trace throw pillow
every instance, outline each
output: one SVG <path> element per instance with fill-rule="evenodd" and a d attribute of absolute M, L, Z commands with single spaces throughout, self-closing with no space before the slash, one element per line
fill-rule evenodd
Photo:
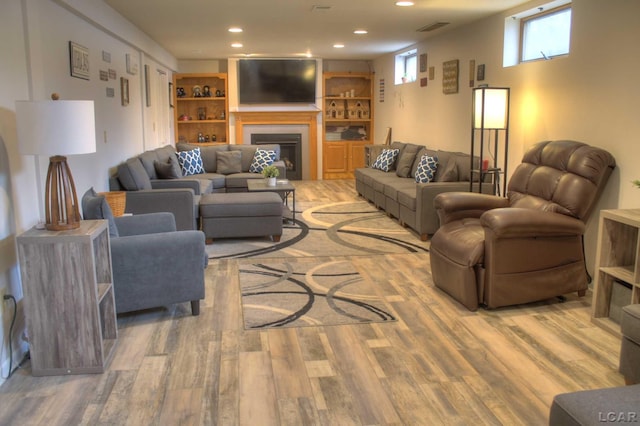
<path fill-rule="evenodd" d="M 158 178 L 163 179 L 173 179 L 181 177 L 180 175 L 177 175 L 175 170 L 171 162 L 166 162 L 166 163 L 155 160 L 154 163 L 154 168 Z"/>
<path fill-rule="evenodd" d="M 454 182 L 458 181 L 458 171 L 457 164 L 454 158 L 451 158 L 448 162 L 444 168 L 438 166 L 438 176 L 436 181 L 443 182 Z"/>
<path fill-rule="evenodd" d="M 132 191 L 152 189 L 150 178 L 141 162 L 139 158 L 134 157 L 119 165 L 117 169 L 118 179 L 123 187 L 127 190 Z"/>
<path fill-rule="evenodd" d="M 258 148 L 255 153 L 251 164 L 249 168 L 249 172 L 254 173 L 261 173 L 263 169 L 267 166 L 271 165 L 275 160 L 276 156 L 276 152 L 272 150 L 266 150 Z"/>
<path fill-rule="evenodd" d="M 204 169 L 200 151 L 200 148 L 196 148 L 189 151 L 181 151 L 176 153 L 176 154 L 184 176 L 188 176 L 197 174 L 204 173 Z"/>
<path fill-rule="evenodd" d="M 431 182 L 434 178 L 437 168 L 438 162 L 438 158 L 434 157 L 424 154 L 421 159 L 416 172 L 415 179 L 416 183 L 427 183 Z"/>
<path fill-rule="evenodd" d="M 83 216 L 84 220 L 106 219 L 108 222 L 109 233 L 110 237 L 118 237 L 119 235 L 111 209 L 104 196 L 98 196 L 93 187 L 91 187 L 83 196 L 81 201 Z"/>
<path fill-rule="evenodd" d="M 396 166 L 396 175 L 400 177 L 409 177 L 411 172 L 412 167 L 417 153 L 421 146 L 411 144 L 407 144 L 404 148 L 399 155 Z"/>
<path fill-rule="evenodd" d="M 399 153 L 399 149 L 384 149 L 378 156 L 372 166 L 372 168 L 381 170 L 385 172 L 389 172 L 392 168 Z"/>
<path fill-rule="evenodd" d="M 242 155 L 241 151 L 228 151 L 226 152 L 218 152 L 217 157 L 217 173 L 226 175 L 234 173 L 242 173 Z"/>

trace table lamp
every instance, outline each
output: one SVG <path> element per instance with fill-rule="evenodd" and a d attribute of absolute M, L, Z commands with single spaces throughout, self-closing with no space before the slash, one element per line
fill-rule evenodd
<path fill-rule="evenodd" d="M 20 153 L 26 155 L 48 155 L 50 159 L 46 180 L 45 203 L 46 229 L 57 231 L 74 229 L 80 227 L 80 216 L 75 186 L 67 160 L 66 155 L 72 155 L 96 152 L 94 101 L 67 101 L 59 100 L 57 95 L 53 93 L 51 101 L 16 101 L 17 129 Z"/>

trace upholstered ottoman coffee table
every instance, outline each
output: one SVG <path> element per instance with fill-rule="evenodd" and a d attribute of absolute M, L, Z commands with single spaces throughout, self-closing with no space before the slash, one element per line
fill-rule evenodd
<path fill-rule="evenodd" d="M 202 232 L 204 232 L 207 244 L 211 244 L 215 238 L 257 237 L 270 236 L 276 242 L 280 241 L 282 233 L 282 219 L 283 207 L 282 198 L 275 192 L 260 192 L 248 193 L 218 193 L 202 195 L 199 206 Z"/>

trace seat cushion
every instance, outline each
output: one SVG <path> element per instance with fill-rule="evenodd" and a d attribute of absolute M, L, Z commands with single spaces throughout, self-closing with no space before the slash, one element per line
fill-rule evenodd
<path fill-rule="evenodd" d="M 277 193 L 271 192 L 247 192 L 245 193 L 232 193 L 206 194 L 201 197 L 200 204 L 200 214 L 202 218 L 223 217 L 249 217 L 272 216 L 281 216 L 283 203 L 281 198 Z"/>
<path fill-rule="evenodd" d="M 550 411 L 549 426 L 593 425 L 609 424 L 636 424 L 640 419 L 640 413 L 638 409 L 640 405 L 640 385 L 581 391 L 557 395 L 554 399 Z"/>

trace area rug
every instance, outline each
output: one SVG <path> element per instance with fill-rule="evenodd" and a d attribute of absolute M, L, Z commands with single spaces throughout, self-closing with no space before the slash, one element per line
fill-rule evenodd
<path fill-rule="evenodd" d="M 298 203 L 295 223 L 283 224 L 283 233 L 280 242 L 276 243 L 266 238 L 219 239 L 207 246 L 207 252 L 210 259 L 299 257 L 344 256 L 428 252 L 429 243 L 421 241 L 416 234 L 403 227 L 395 220 L 365 201 L 350 201 L 324 204 Z"/>
<path fill-rule="evenodd" d="M 347 260 L 321 262 L 313 261 L 268 262 L 240 265 L 239 269 L 244 323 L 246 329 L 257 329 L 279 327 L 325 326 L 347 324 L 395 321 L 395 317 L 380 297 L 376 294 L 372 284 L 363 278 L 352 263 Z"/>

